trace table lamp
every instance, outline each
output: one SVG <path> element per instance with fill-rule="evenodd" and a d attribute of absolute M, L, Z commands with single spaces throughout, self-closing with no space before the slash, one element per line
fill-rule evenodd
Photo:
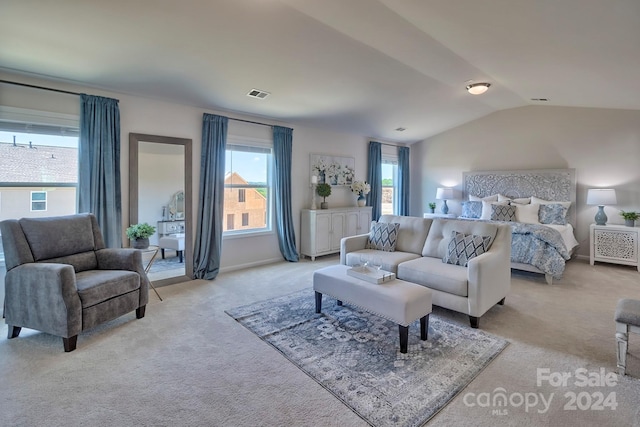
<path fill-rule="evenodd" d="M 448 214 L 449 209 L 447 205 L 447 200 L 451 200 L 454 196 L 452 188 L 439 188 L 441 187 L 437 188 L 436 197 L 437 200 L 443 200 L 443 204 L 441 208 L 441 212 L 444 214 Z"/>
<path fill-rule="evenodd" d="M 598 205 L 598 210 L 595 216 L 596 225 L 605 225 L 608 219 L 604 211 L 604 205 L 613 205 L 617 204 L 616 194 L 614 189 L 589 189 L 588 192 L 586 205 Z"/>

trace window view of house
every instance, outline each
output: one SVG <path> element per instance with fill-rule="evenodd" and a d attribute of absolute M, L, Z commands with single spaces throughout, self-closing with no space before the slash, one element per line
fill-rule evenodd
<path fill-rule="evenodd" d="M 225 165 L 224 200 L 224 215 L 226 219 L 223 230 L 225 234 L 234 234 L 251 232 L 266 231 L 270 230 L 271 206 L 270 200 L 271 188 L 270 177 L 271 155 L 271 149 L 266 147 L 232 144 L 227 144 Z"/>
<path fill-rule="evenodd" d="M 397 182 L 397 161 L 393 160 L 383 159 L 382 162 L 382 205 L 381 214 L 397 214 L 397 192 L 395 186 Z"/>

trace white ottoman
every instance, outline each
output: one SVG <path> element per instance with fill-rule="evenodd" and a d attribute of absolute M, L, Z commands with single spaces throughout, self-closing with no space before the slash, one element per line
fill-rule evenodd
<path fill-rule="evenodd" d="M 170 249 L 175 251 L 179 257 L 179 262 L 182 263 L 183 261 L 184 241 L 185 239 L 184 234 L 173 234 L 159 238 L 159 242 L 158 245 L 161 250 L 161 255 L 163 260 L 165 257 L 165 249 Z"/>
<path fill-rule="evenodd" d="M 425 287 L 398 279 L 380 284 L 374 284 L 348 275 L 347 271 L 350 267 L 343 265 L 336 265 L 316 270 L 313 276 L 313 288 L 315 292 L 315 299 L 316 313 L 320 313 L 322 305 L 322 295 L 325 294 L 338 300 L 338 305 L 342 305 L 343 301 L 390 320 L 399 325 L 400 345 L 401 353 L 407 353 L 408 335 L 408 325 L 420 318 L 421 339 L 426 341 L 428 329 L 428 319 L 432 309 L 432 298 L 431 291 Z"/>

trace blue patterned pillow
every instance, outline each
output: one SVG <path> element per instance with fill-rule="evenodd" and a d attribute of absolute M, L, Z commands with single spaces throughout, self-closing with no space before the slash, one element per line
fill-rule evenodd
<path fill-rule="evenodd" d="M 540 206 L 538 216 L 539 214 L 539 221 L 541 224 L 545 224 L 566 225 L 566 216 L 568 209 L 561 204 L 544 204 Z"/>
<path fill-rule="evenodd" d="M 372 224 L 367 245 L 367 249 L 374 249 L 389 252 L 395 251 L 395 250 L 400 223 L 381 223 L 377 222 Z"/>
<path fill-rule="evenodd" d="M 482 213 L 482 201 L 466 201 L 462 203 L 462 212 L 461 217 L 466 218 L 480 218 Z"/>
<path fill-rule="evenodd" d="M 503 205 L 491 204 L 491 215 L 490 219 L 496 221 L 516 221 L 516 207 L 513 205 Z"/>
<path fill-rule="evenodd" d="M 444 263 L 463 266 L 467 266 L 469 260 L 488 251 L 491 243 L 491 236 L 466 235 L 456 231 L 452 231 L 447 253 L 443 258 Z"/>

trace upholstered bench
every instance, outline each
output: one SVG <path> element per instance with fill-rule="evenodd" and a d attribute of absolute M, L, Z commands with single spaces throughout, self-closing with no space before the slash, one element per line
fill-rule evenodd
<path fill-rule="evenodd" d="M 158 245 L 161 250 L 161 255 L 163 260 L 165 257 L 165 249 L 170 249 L 175 251 L 179 257 L 179 262 L 182 263 L 183 261 L 183 254 L 185 243 L 185 234 L 173 234 L 166 236 L 160 238 Z"/>
<path fill-rule="evenodd" d="M 315 292 L 315 303 L 316 313 L 320 313 L 322 306 L 322 294 L 338 299 L 338 306 L 345 302 L 399 324 L 400 346 L 401 353 L 406 353 L 408 344 L 408 325 L 420 318 L 421 340 L 427 340 L 429 314 L 432 310 L 432 298 L 431 291 L 423 286 L 399 280 L 376 284 L 348 275 L 347 271 L 350 267 L 343 265 L 337 265 L 315 270 L 313 277 L 313 288 Z"/>
<path fill-rule="evenodd" d="M 617 358 L 617 367 L 620 375 L 625 375 L 629 332 L 640 334 L 640 300 L 630 299 L 620 299 L 617 304 L 614 319 L 616 323 L 616 338 L 617 344 L 616 348 Z"/>

